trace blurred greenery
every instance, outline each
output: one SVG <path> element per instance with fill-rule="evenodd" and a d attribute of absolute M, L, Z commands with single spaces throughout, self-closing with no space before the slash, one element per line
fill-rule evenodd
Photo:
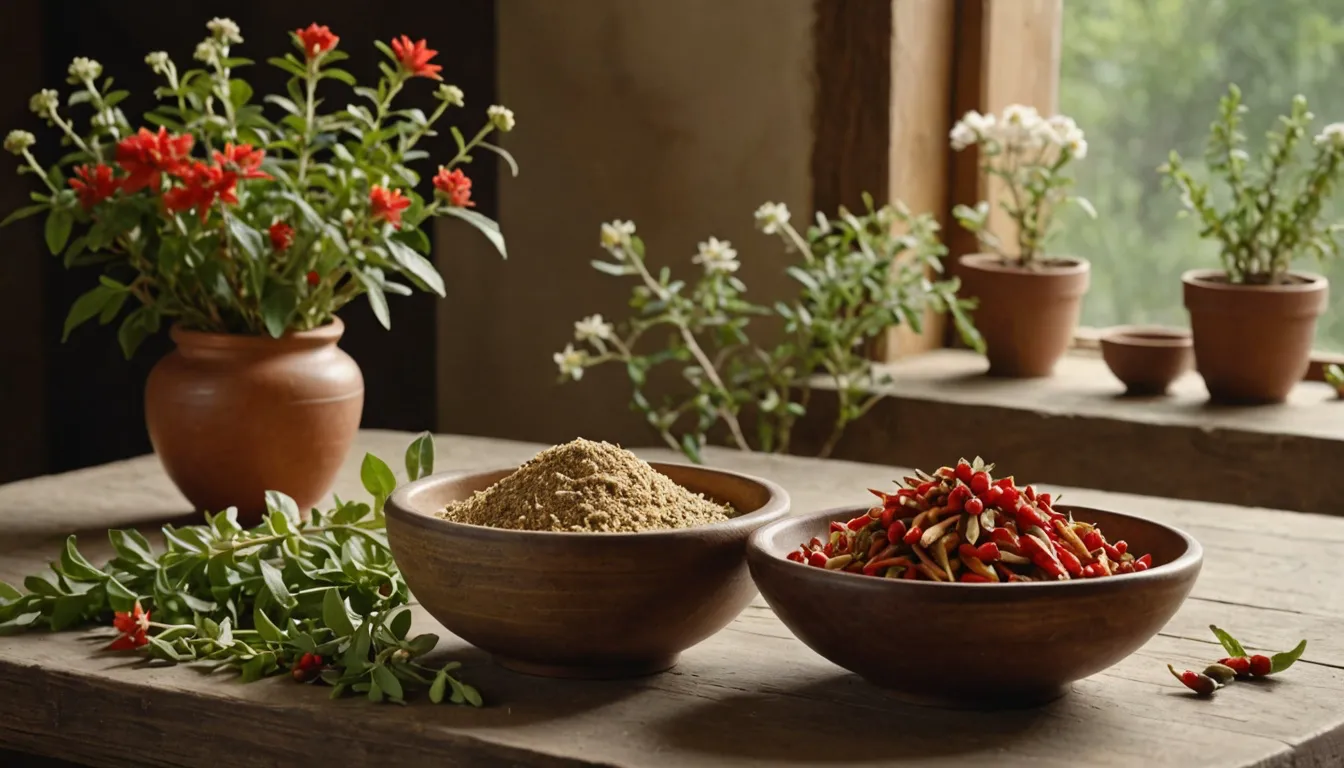
<path fill-rule="evenodd" d="M 1093 264 L 1092 284 L 1084 306 L 1083 324 L 1095 326 L 1135 323 L 1188 324 L 1182 301 L 1180 274 L 1190 268 L 1218 266 L 1216 246 L 1198 239 L 1194 219 L 1178 218 L 1177 193 L 1163 187 L 1156 170 L 1173 148 L 1185 157 L 1192 171 L 1201 174 L 1205 138 L 1228 82 L 1239 84 L 1249 109 L 1245 120 L 1253 157 L 1264 147 L 1264 134 L 1289 107 L 1294 94 L 1305 94 L 1316 117 L 1313 129 L 1344 119 L 1344 90 L 1338 83 L 1344 50 L 1344 0 L 1065 0 L 1059 109 L 1083 127 L 1089 144 L 1089 157 L 1075 164 L 1079 193 L 1093 201 L 1100 217 L 1094 222 L 1072 210 L 1052 251 L 1087 257 Z M 1306 257 L 1296 262 L 1295 269 L 1324 272 L 1333 281 L 1330 307 L 1318 328 L 1318 346 L 1344 352 L 1344 264 L 1322 265 Z M 1344 216 L 1344 205 L 1337 200 L 1327 208 L 1332 219 Z"/>

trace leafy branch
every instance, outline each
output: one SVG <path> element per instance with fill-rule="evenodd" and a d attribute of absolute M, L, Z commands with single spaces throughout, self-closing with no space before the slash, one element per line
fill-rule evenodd
<path fill-rule="evenodd" d="M 111 648 L 132 648 L 157 663 L 188 663 L 233 670 L 244 683 L 286 671 L 301 683 L 317 679 L 332 687 L 333 698 L 348 692 L 364 694 L 371 700 L 403 703 L 409 691 L 424 689 L 431 700 L 482 705 L 481 694 L 452 675 L 460 664 L 426 665 L 424 658 L 439 641 L 434 634 L 411 635 L 410 594 L 385 540 L 383 504 L 395 486 L 395 477 L 384 461 L 366 454 L 360 475 L 373 503 L 336 501 L 335 508 L 302 520 L 294 500 L 280 493 L 268 491 L 266 520 L 256 528 L 241 529 L 233 509 L 207 516 L 205 525 L 162 528 L 162 550 L 133 528 L 107 532 L 116 557 L 98 567 L 79 552 L 72 534 L 48 573 L 27 576 L 23 592 L 0 581 L 0 635 L 44 628 L 54 631 L 112 623 L 122 632 Z M 405 455 L 408 477 L 413 480 L 433 471 L 433 439 L 426 433 L 413 442 Z"/>

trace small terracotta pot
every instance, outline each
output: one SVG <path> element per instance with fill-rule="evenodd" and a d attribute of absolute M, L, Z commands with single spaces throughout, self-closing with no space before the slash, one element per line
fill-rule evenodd
<path fill-rule="evenodd" d="M 1295 383 L 1303 378 L 1308 366 L 1318 316 L 1324 311 L 1328 296 L 1328 282 L 1324 277 L 1306 273 L 1289 273 L 1293 282 L 1281 285 L 1250 285 L 1229 283 L 1221 270 L 1192 270 L 1183 274 L 1184 302 L 1190 314 L 1197 370 L 1204 379 L 1212 400 L 1233 403 L 1283 403 Z"/>
<path fill-rule="evenodd" d="M 1194 361 L 1192 340 L 1190 332 L 1180 329 L 1138 326 L 1122 326 L 1106 330 L 1099 341 L 1103 358 L 1114 375 L 1126 385 L 1128 395 L 1164 395 L 1173 381 L 1191 369 Z"/>
<path fill-rule="evenodd" d="M 958 274 L 962 282 L 962 296 L 978 298 L 979 304 L 974 313 L 974 322 L 986 341 L 990 375 L 1023 378 L 1045 377 L 1051 374 L 1057 361 L 1072 342 L 1078 322 L 1082 297 L 1088 289 L 1090 268 L 1086 260 L 1067 258 L 1050 259 L 1033 270 L 1006 264 L 998 257 L 987 253 L 962 256 Z"/>
<path fill-rule="evenodd" d="M 173 327 L 170 334 L 177 347 L 154 366 L 146 386 L 146 419 L 151 441 L 170 478 L 198 510 L 218 511 L 236 505 L 241 523 L 256 524 L 265 510 L 264 492 L 272 489 L 292 496 L 304 512 L 319 502 L 332 485 L 359 427 L 364 397 L 363 377 L 356 362 L 336 345 L 345 328 L 338 318 L 330 324 L 311 331 L 289 333 L 280 338 L 196 332 Z"/>

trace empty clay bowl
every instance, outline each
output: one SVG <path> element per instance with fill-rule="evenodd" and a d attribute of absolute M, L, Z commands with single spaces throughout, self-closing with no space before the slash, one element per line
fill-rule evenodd
<path fill-rule="evenodd" d="M 866 507 L 836 509 L 792 517 L 759 529 L 748 543 L 748 560 L 755 583 L 780 620 L 805 644 L 827 659 L 915 703 L 964 708 L 1010 708 L 1036 705 L 1065 694 L 1071 683 L 1115 665 L 1155 635 L 1176 612 L 1195 583 L 1203 559 L 1200 545 L 1183 532 L 1149 520 L 1113 512 L 1061 505 L 1055 508 L 1100 525 L 1110 540 L 1127 540 L 1130 551 L 1151 553 L 1155 567 L 1139 573 L 1072 581 L 988 584 L 940 583 L 879 578 L 818 568 L 785 559 L 788 553 L 815 536 L 825 536 L 830 520 L 846 521 L 867 511 Z"/>
<path fill-rule="evenodd" d="M 1114 375 L 1126 385 L 1128 395 L 1164 395 L 1171 383 L 1193 367 L 1194 361 L 1192 340 L 1189 331 L 1173 328 L 1126 326 L 1109 329 L 1102 335 L 1100 342 L 1103 358 Z"/>
<path fill-rule="evenodd" d="M 674 666 L 679 653 L 724 628 L 757 594 L 743 558 L 747 539 L 754 530 L 787 514 L 790 505 L 786 491 L 771 482 L 731 472 L 686 465 L 653 463 L 652 467 L 684 487 L 735 507 L 740 514 L 731 520 L 693 528 L 635 533 L 584 533 L 515 531 L 451 522 L 435 516 L 448 502 L 463 499 L 494 484 L 514 469 L 437 474 L 406 485 L 391 496 L 385 511 L 391 550 L 415 598 L 447 629 L 492 655 L 503 667 L 549 677 L 610 678 L 651 674 Z"/>

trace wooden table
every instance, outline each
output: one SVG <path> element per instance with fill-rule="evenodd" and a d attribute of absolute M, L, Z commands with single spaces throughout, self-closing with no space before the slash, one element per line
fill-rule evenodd
<path fill-rule="evenodd" d="M 824 660 L 795 640 L 759 599 L 724 631 L 688 651 L 674 670 L 651 678 L 613 682 L 568 682 L 523 677 L 503 671 L 419 612 L 416 630 L 444 633 L 440 648 L 465 662 L 463 675 L 485 693 L 488 707 L 478 710 L 419 702 L 405 708 L 326 698 L 327 689 L 274 679 L 246 685 L 183 667 L 150 669 L 96 650 L 109 631 L 0 637 L 0 747 L 99 765 L 647 765 L 852 764 L 1047 766 L 1344 766 L 1344 519 L 1067 489 L 1069 500 L 1141 513 L 1182 527 L 1204 543 L 1207 563 L 1191 599 L 1160 635 L 1127 661 L 1075 685 L 1072 695 L 1039 709 L 990 713 L 954 712 L 908 706 Z M 0 487 L 0 578 L 12 581 L 41 568 L 65 531 L 84 530 L 80 546 L 101 557 L 102 528 L 168 519 L 187 510 L 152 456 Z M 888 467 L 713 451 L 710 463 L 771 478 L 787 487 L 797 511 L 862 501 L 867 486 L 882 486 L 900 473 Z M 1212 621 L 1229 628 L 1256 649 L 1288 649 L 1302 636 L 1311 642 L 1304 660 L 1281 679 L 1237 685 L 1207 701 L 1188 696 L 1164 668 L 1194 666 L 1222 655 L 1206 628 Z M 441 437 L 437 468 L 499 466 L 530 457 L 539 446 L 479 438 Z M 357 464 L 365 450 L 390 458 L 401 457 L 408 435 L 365 431 L 337 490 L 346 497 L 358 497 Z M 666 450 L 649 450 L 648 458 L 669 458 Z"/>

